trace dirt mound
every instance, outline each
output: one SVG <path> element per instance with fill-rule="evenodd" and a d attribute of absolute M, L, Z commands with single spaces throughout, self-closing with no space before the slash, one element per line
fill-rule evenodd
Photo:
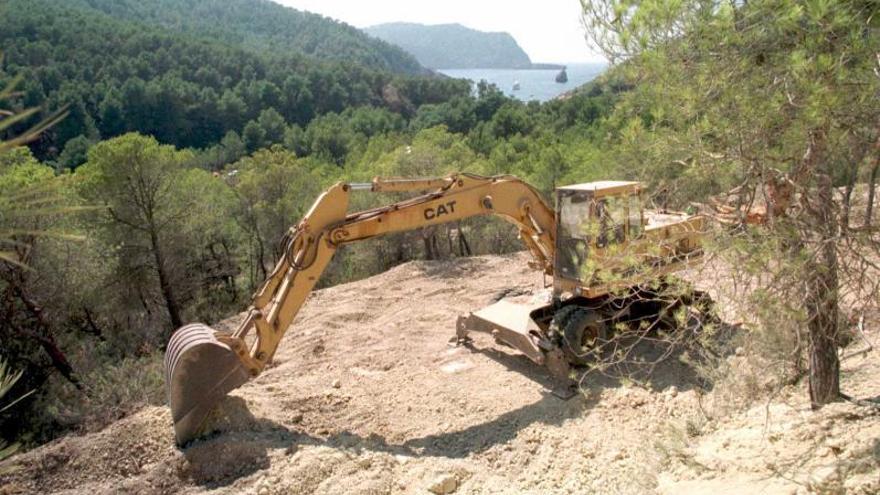
<path fill-rule="evenodd" d="M 752 411 L 722 423 L 676 450 L 655 448 L 668 439 L 667 424 L 684 418 L 698 407 L 693 376 L 682 363 L 671 362 L 658 369 L 653 388 L 636 388 L 609 381 L 591 382 L 584 395 L 564 402 L 547 391 L 553 382 L 543 370 L 484 336 L 477 336 L 475 350 L 447 346 L 459 314 L 485 306 L 503 294 L 535 295 L 543 289 L 542 276 L 527 268 L 525 254 L 444 261 L 408 263 L 375 277 L 313 293 L 283 343 L 270 370 L 230 395 L 213 421 L 218 432 L 182 450 L 175 448 L 167 408 L 147 408 L 96 433 L 64 438 L 9 460 L 3 467 L 14 471 L 0 477 L 0 493 L 226 493 L 283 494 L 491 493 L 499 494 L 687 492 L 741 486 L 740 492 L 795 493 L 799 485 L 757 460 L 766 458 L 779 467 L 791 444 L 815 441 L 816 428 L 845 443 L 829 447 L 828 462 L 862 448 L 877 448 L 878 422 L 871 410 L 843 404 L 814 415 L 801 402 L 770 418 L 782 430 L 766 429 L 764 417 Z M 857 358 L 861 371 L 845 375 L 861 384 L 859 396 L 880 395 L 876 358 Z M 847 476 L 859 491 L 877 477 L 878 467 L 861 465 Z M 861 450 L 850 458 L 865 459 Z"/>

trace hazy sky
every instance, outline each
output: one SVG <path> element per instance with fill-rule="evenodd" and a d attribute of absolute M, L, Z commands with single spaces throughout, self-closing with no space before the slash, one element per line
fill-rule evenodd
<path fill-rule="evenodd" d="M 554 62 L 559 63 L 603 60 L 601 56 L 592 52 L 585 41 L 580 20 L 580 4 L 578 0 L 536 0 L 530 1 L 488 0 L 274 0 L 280 3 L 299 9 L 321 14 L 361 28 L 381 23 L 398 21 L 428 24 L 459 23 L 468 27 L 484 31 L 505 31 L 511 34 L 528 54 L 533 62 Z"/>

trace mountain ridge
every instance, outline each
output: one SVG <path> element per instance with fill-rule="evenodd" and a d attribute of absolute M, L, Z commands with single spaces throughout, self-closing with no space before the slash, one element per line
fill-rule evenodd
<path fill-rule="evenodd" d="M 424 66 L 433 69 L 468 69 L 475 68 L 518 69 L 531 69 L 535 67 L 528 55 L 508 32 L 487 32 L 477 30 L 455 23 L 429 25 L 416 23 L 391 22 L 364 28 L 365 32 L 389 43 L 395 44 L 411 54 Z M 546 64 L 538 64 L 546 68 Z"/>

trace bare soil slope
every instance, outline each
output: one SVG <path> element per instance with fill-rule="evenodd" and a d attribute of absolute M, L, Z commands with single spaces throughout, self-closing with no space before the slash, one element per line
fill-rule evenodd
<path fill-rule="evenodd" d="M 528 298 L 542 290 L 542 276 L 527 268 L 525 254 L 405 264 L 373 278 L 314 292 L 285 339 L 271 369 L 232 394 L 216 419 L 217 433 L 182 450 L 174 447 L 169 413 L 165 407 L 149 407 L 96 433 L 67 437 L 16 457 L 0 467 L 14 471 L 0 477 L 0 493 L 283 493 L 288 494 L 519 493 L 798 493 L 821 468 L 847 458 L 864 460 L 863 449 L 879 450 L 880 418 L 871 409 L 843 403 L 819 414 L 810 413 L 798 390 L 774 403 L 769 421 L 763 408 L 721 421 L 714 429 L 669 449 L 669 426 L 693 413 L 698 406 L 692 373 L 682 363 L 672 362 L 658 370 L 651 389 L 629 387 L 608 380 L 587 383 L 584 395 L 565 402 L 549 394 L 550 379 L 544 371 L 485 336 L 477 336 L 475 349 L 448 347 L 458 314 L 483 307 L 504 292 Z M 871 355 L 847 363 L 858 368 L 845 376 L 845 384 L 861 396 L 880 396 L 877 358 Z M 854 493 L 875 493 L 880 487 L 880 468 L 869 462 L 846 476 Z M 806 449 L 817 441 L 825 448 L 792 474 L 782 462 L 796 445 Z M 823 483 L 836 479 L 826 473 Z"/>

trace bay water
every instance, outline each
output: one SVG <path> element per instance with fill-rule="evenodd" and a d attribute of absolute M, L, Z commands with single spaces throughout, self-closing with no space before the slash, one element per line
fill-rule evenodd
<path fill-rule="evenodd" d="M 488 69 L 440 69 L 439 72 L 450 77 L 468 79 L 474 84 L 482 80 L 495 84 L 502 91 L 507 95 L 525 101 L 537 100 L 542 102 L 550 100 L 564 93 L 572 90 L 592 80 L 604 71 L 608 64 L 602 63 L 593 63 L 589 64 L 573 64 L 567 65 L 568 83 L 557 83 L 555 79 L 560 70 Z M 514 86 L 518 81 L 519 89 L 515 91 Z"/>

